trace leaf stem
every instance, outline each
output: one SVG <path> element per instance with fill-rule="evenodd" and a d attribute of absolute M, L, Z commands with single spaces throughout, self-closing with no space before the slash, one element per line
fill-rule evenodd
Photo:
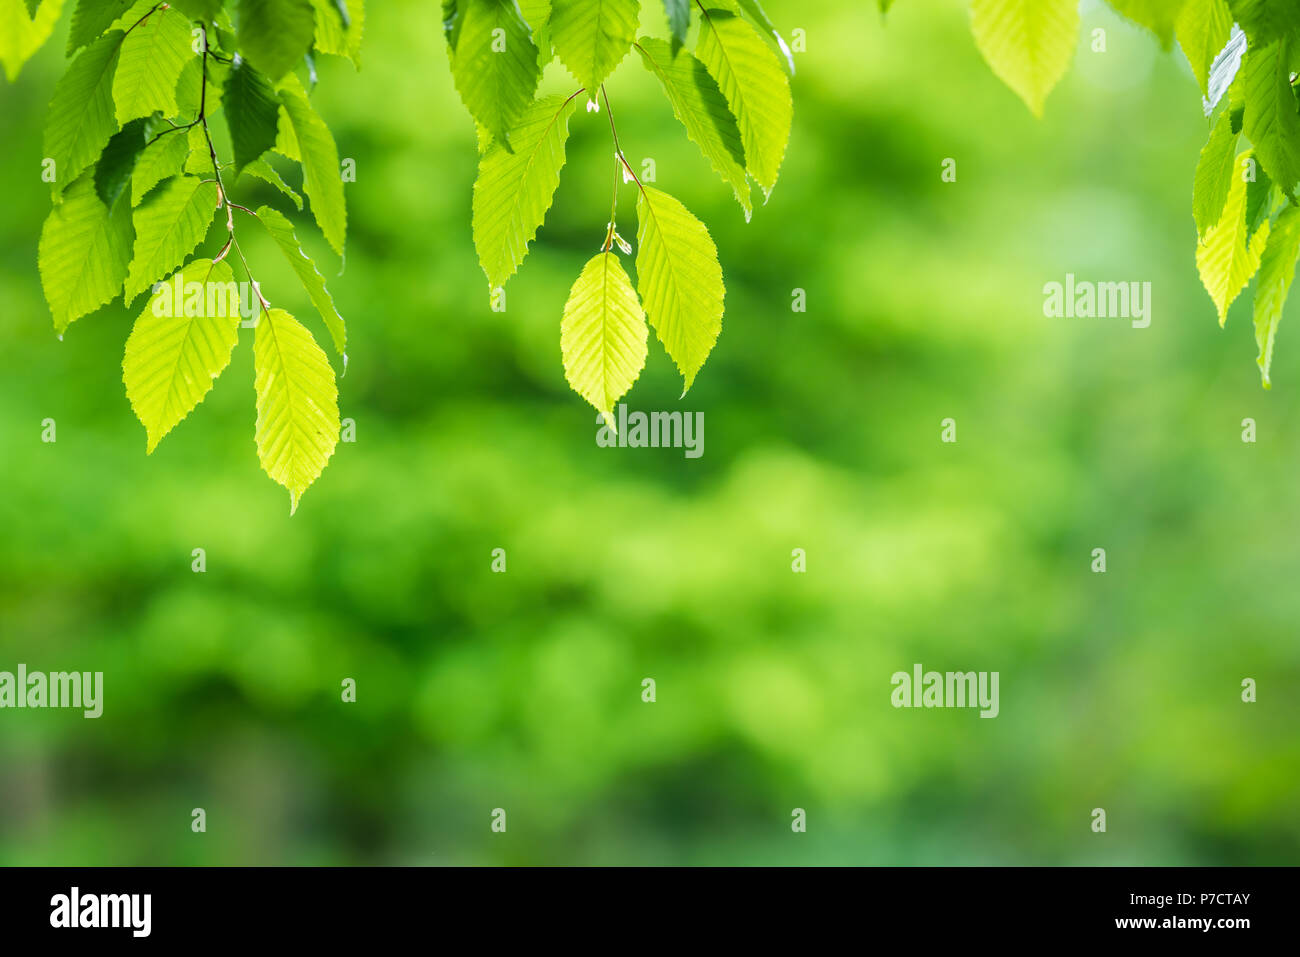
<path fill-rule="evenodd" d="M 600 90 L 610 125 L 617 159 L 621 162 L 640 190 L 644 193 L 644 187 L 625 157 L 621 148 L 617 132 L 615 121 L 604 84 L 602 84 Z"/>

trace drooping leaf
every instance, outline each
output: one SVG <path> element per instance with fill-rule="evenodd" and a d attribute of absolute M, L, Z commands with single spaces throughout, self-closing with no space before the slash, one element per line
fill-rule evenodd
<path fill-rule="evenodd" d="M 46 0 L 38 10 L 29 16 L 18 0 L 0 0 L 0 62 L 10 83 L 16 81 L 24 65 L 43 45 L 51 34 L 60 14 L 63 0 Z"/>
<path fill-rule="evenodd" d="M 160 278 L 173 272 L 203 239 L 213 219 L 218 202 L 218 191 L 215 182 L 205 182 L 194 176 L 178 176 L 171 179 L 136 208 L 133 219 L 136 237 L 134 252 L 124 289 L 124 301 L 128 304 Z"/>
<path fill-rule="evenodd" d="M 725 290 L 716 248 L 704 224 L 671 195 L 647 185 L 638 196 L 637 288 L 651 324 L 684 378 L 683 395 L 689 389 L 720 334 Z"/>
<path fill-rule="evenodd" d="M 709 10 L 702 14 L 696 53 L 722 92 L 738 124 L 748 171 L 768 197 L 776 183 L 789 139 L 793 109 L 789 81 L 776 55 L 748 22 L 725 11 Z"/>
<path fill-rule="evenodd" d="M 1176 22 L 1176 34 L 1179 43 L 1205 96 L 1208 98 L 1210 90 L 1209 83 L 1210 71 L 1217 57 L 1230 40 L 1233 23 L 1232 15 L 1224 0 L 1186 0 Z"/>
<path fill-rule="evenodd" d="M 1207 231 L 1197 249 L 1197 266 L 1203 283 L 1215 304 L 1221 326 L 1226 322 L 1228 308 L 1259 268 L 1261 253 L 1267 242 L 1269 225 L 1263 224 L 1250 242 L 1246 242 L 1247 226 L 1245 217 L 1247 186 L 1247 173 L 1238 171 L 1234 175 L 1219 221 Z M 1251 159 L 1247 152 L 1238 161 Z"/>
<path fill-rule="evenodd" d="M 1273 225 L 1262 254 L 1254 303 L 1254 321 L 1256 340 L 1259 348 L 1258 363 L 1264 388 L 1271 388 L 1270 369 L 1278 325 L 1295 275 L 1297 260 L 1300 256 L 1300 208 L 1289 204 Z"/>
<path fill-rule="evenodd" d="M 176 84 L 176 100 L 179 114 L 192 119 L 197 116 L 201 104 L 208 116 L 213 115 L 221 104 L 224 91 L 224 79 L 227 67 L 209 57 L 205 67 L 202 57 L 195 57 L 186 63 Z M 206 83 L 202 83 L 204 68 L 207 74 Z M 206 86 L 206 99 L 202 98 Z"/>
<path fill-rule="evenodd" d="M 554 57 L 554 50 L 551 37 L 550 22 L 552 11 L 552 0 L 517 0 L 521 15 L 530 27 L 534 44 L 539 50 L 538 61 L 539 69 L 544 68 Z"/>
<path fill-rule="evenodd" d="M 670 46 L 674 54 L 683 47 L 686 41 L 690 23 L 691 0 L 663 0 L 672 38 Z"/>
<path fill-rule="evenodd" d="M 587 92 L 589 99 L 594 100 L 599 88 L 630 50 L 637 33 L 640 0 L 553 0 L 551 34 L 558 58 Z"/>
<path fill-rule="evenodd" d="M 131 188 L 131 205 L 138 205 L 149 191 L 161 181 L 180 173 L 190 150 L 188 135 L 182 130 L 171 130 L 159 134 L 143 148 L 132 171 Z"/>
<path fill-rule="evenodd" d="M 256 327 L 254 350 L 257 419 L 255 437 L 260 463 L 268 475 L 291 492 L 291 513 L 296 510 L 301 495 L 319 476 L 336 448 L 340 427 L 336 379 L 326 356 L 305 327 L 284 310 L 274 308 L 262 313 Z"/>
<path fill-rule="evenodd" d="M 552 202 L 564 163 L 569 120 L 577 104 L 577 98 L 552 95 L 538 100 L 528 108 L 510 134 L 513 152 L 507 151 L 501 143 L 495 143 L 482 155 L 473 191 L 472 215 L 474 240 L 479 259 L 492 289 L 502 286 L 522 262 Z"/>
<path fill-rule="evenodd" d="M 348 16 L 346 25 L 340 11 L 339 0 L 312 0 L 315 9 L 316 25 L 314 45 L 317 52 L 347 58 L 356 68 L 360 69 L 360 50 L 365 21 L 365 0 L 348 0 L 346 7 Z"/>
<path fill-rule="evenodd" d="M 699 148 L 714 170 L 731 187 L 747 218 L 751 215 L 750 187 L 745 169 L 744 151 L 738 126 L 721 91 L 701 62 L 688 51 L 680 50 L 674 55 L 669 42 L 643 36 L 638 42 L 638 51 L 645 66 L 659 79 L 678 119 L 682 122 L 688 136 Z"/>
<path fill-rule="evenodd" d="M 540 76 L 538 51 L 531 37 L 531 29 L 517 9 L 514 0 L 459 0 L 460 32 L 457 44 L 449 53 L 454 84 L 471 116 L 499 139 L 505 141 L 510 129 L 533 98 Z"/>
<path fill-rule="evenodd" d="M 645 317 L 629 278 L 613 252 L 601 252 L 587 262 L 572 289 L 564 309 L 561 330 L 561 349 L 566 378 L 573 389 L 596 408 L 614 429 L 613 406 L 632 386 L 646 363 L 648 333 Z"/>
<path fill-rule="evenodd" d="M 796 71 L 792 51 L 764 10 L 759 0 L 734 0 L 742 12 L 758 29 L 765 39 L 775 46 L 779 52 L 789 75 L 793 76 Z"/>
<path fill-rule="evenodd" d="M 1253 145 L 1261 165 L 1288 196 L 1294 196 L 1296 186 L 1300 181 L 1300 120 L 1296 96 L 1291 85 L 1287 45 L 1283 43 L 1275 43 L 1264 47 L 1249 49 L 1243 66 L 1245 102 L 1244 132 Z"/>
<path fill-rule="evenodd" d="M 207 136 L 201 126 L 193 126 L 187 133 L 189 152 L 182 168 L 183 173 L 204 178 L 211 178 L 214 173 L 214 144 L 209 143 Z"/>
<path fill-rule="evenodd" d="M 972 0 L 972 29 L 977 46 L 995 74 L 1021 98 L 1035 115 L 1041 116 L 1046 98 L 1067 70 L 1074 51 L 1079 29 L 1078 5 L 1076 0 Z"/>
<path fill-rule="evenodd" d="M 304 191 L 307 195 L 314 218 L 331 246 L 342 256 L 346 235 L 347 215 L 338 152 L 332 133 L 312 107 L 296 76 L 292 76 L 280 89 L 280 96 L 291 125 L 304 172 Z"/>
<path fill-rule="evenodd" d="M 248 61 L 273 82 L 278 81 L 302 60 L 313 42 L 316 22 L 315 10 L 309 0 L 238 0 L 238 32 L 240 46 Z"/>
<path fill-rule="evenodd" d="M 241 175 L 250 175 L 267 183 L 275 188 L 292 201 L 298 210 L 303 209 L 303 201 L 300 195 L 286 183 L 275 168 L 268 162 L 266 158 L 262 157 L 245 166 L 241 171 Z"/>
<path fill-rule="evenodd" d="M 1252 46 L 1265 44 L 1277 38 L 1293 36 L 1300 32 L 1300 0 L 1227 0 L 1236 21 L 1250 38 Z"/>
<path fill-rule="evenodd" d="M 69 57 L 78 49 L 89 44 L 95 40 L 132 6 L 137 0 L 78 0 L 72 15 L 66 52 Z"/>
<path fill-rule="evenodd" d="M 130 182 L 137 159 L 145 145 L 146 120 L 137 119 L 129 122 L 111 138 L 95 166 L 94 181 L 97 194 L 104 204 L 111 209 Z"/>
<path fill-rule="evenodd" d="M 1219 221 L 1231 184 L 1235 167 L 1235 151 L 1238 135 L 1232 129 L 1231 116 L 1225 112 L 1217 120 L 1206 143 L 1201 152 L 1196 169 L 1193 193 L 1193 213 L 1199 235 L 1203 236 L 1207 230 Z"/>
<path fill-rule="evenodd" d="M 323 320 L 330 334 L 337 353 L 343 357 L 346 353 L 346 325 L 338 312 L 326 287 L 324 278 L 299 244 L 291 222 L 282 214 L 273 208 L 262 205 L 257 211 L 257 217 L 275 241 L 297 275 Z"/>
<path fill-rule="evenodd" d="M 38 266 L 46 299 L 50 306 L 56 332 L 62 334 L 71 322 L 94 311 L 114 298 L 127 274 L 132 247 L 130 207 L 124 203 L 117 204 L 111 212 L 99 198 L 95 190 L 92 176 L 88 171 L 65 190 L 62 202 L 55 206 L 44 224 L 39 243 Z"/>
<path fill-rule="evenodd" d="M 1186 0 L 1109 0 L 1110 5 L 1123 16 L 1135 23 L 1152 31 L 1166 50 L 1170 47 L 1178 19 Z"/>
<path fill-rule="evenodd" d="M 236 54 L 227 75 L 224 86 L 224 111 L 231 136 L 236 168 L 240 170 L 276 145 L 280 100 L 274 88 L 262 74 Z"/>
<path fill-rule="evenodd" d="M 113 95 L 118 123 L 124 124 L 133 119 L 148 116 L 157 111 L 168 117 L 177 114 L 176 88 L 183 66 L 193 58 L 189 21 L 181 13 L 161 6 L 149 14 L 127 34 L 122 44 L 119 62 L 113 79 Z"/>
<path fill-rule="evenodd" d="M 238 286 L 228 263 L 199 258 L 159 285 L 136 320 L 125 346 L 122 368 L 127 397 L 138 419 L 146 429 L 146 452 L 151 454 L 162 438 L 203 400 L 218 375 L 227 367 L 237 341 L 240 321 Z"/>
<path fill-rule="evenodd" d="M 1245 216 L 1247 228 L 1246 237 L 1247 244 L 1251 241 L 1257 229 L 1271 218 L 1273 205 L 1274 185 L 1266 171 L 1257 167 L 1254 171 L 1255 175 L 1253 179 L 1248 179 L 1246 189 L 1246 209 Z"/>
<path fill-rule="evenodd" d="M 44 133 L 44 154 L 55 161 L 56 191 L 73 181 L 95 161 L 117 128 L 112 95 L 113 78 L 124 34 L 116 29 L 93 43 L 80 53 L 55 87 L 48 111 Z"/>
<path fill-rule="evenodd" d="M 171 4 L 191 18 L 209 24 L 213 23 L 224 6 L 225 0 L 169 0 Z"/>

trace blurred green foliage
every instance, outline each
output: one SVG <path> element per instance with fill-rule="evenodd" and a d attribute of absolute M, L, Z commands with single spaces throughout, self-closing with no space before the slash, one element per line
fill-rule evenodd
<path fill-rule="evenodd" d="M 1238 304 L 1223 332 L 1196 277 L 1189 186 L 1206 125 L 1186 63 L 1091 3 L 1076 64 L 1038 123 L 979 60 L 959 1 L 898 3 L 886 21 L 866 2 L 768 3 L 782 29 L 802 28 L 793 140 L 777 191 L 750 223 L 677 126 L 653 79 L 629 56 L 608 86 L 629 160 L 656 159 L 658 180 L 711 226 L 729 286 L 722 339 L 687 397 L 658 343 L 629 406 L 705 411 L 705 451 L 597 448 L 595 414 L 563 381 L 557 331 L 568 286 L 604 236 L 612 158 L 605 117 L 578 112 L 557 202 L 501 313 L 492 312 L 469 232 L 475 134 L 447 75 L 437 4 L 406 1 L 370 11 L 362 72 L 323 62 L 316 103 L 355 164 L 346 267 L 314 245 L 353 340 L 340 403 L 357 428 L 291 520 L 284 492 L 259 473 L 252 447 L 251 331 L 212 394 L 149 458 L 122 389 L 120 359 L 132 316 L 114 306 L 54 337 L 36 273 L 36 241 L 49 199 L 39 180 L 44 107 L 63 62 L 57 34 L 14 86 L 0 86 L 0 289 L 5 367 L 0 379 L 0 668 L 104 670 L 105 716 L 93 722 L 67 711 L 0 711 L 0 864 L 231 863 L 1296 863 L 1300 849 L 1300 660 L 1296 482 L 1300 348 L 1284 322 L 1269 394 L 1260 389 L 1248 305 Z M 928 668 L 1001 672 L 1001 716 L 891 708 L 889 675 L 919 661 Z M 1065 276 L 1153 282 L 1153 325 L 1043 318 L 1042 285 Z M 271 302 L 308 316 L 305 296 L 272 246 L 247 244 Z M 957 419 L 958 444 L 940 444 L 940 419 Z M 1108 573 L 1089 572 L 1091 548 L 1108 549 Z M 645 3 L 644 25 L 663 36 L 662 10 Z M 1241 678 L 1259 681 L 1259 703 L 1240 702 Z M 553 63 L 542 91 L 574 87 Z M 792 808 L 808 810 L 808 834 L 790 833 Z M 208 833 L 190 833 L 191 808 L 207 809 Z M 1090 832 L 1092 808 L 1108 810 L 1108 834 Z M 357 679 L 358 703 L 340 703 L 342 678 Z M 506 835 L 488 829 L 494 807 L 510 814 Z M 642 678 L 657 679 L 658 703 L 640 702 Z M 808 573 L 791 573 L 791 549 L 807 549 Z M 1242 418 L 1258 421 L 1258 444 L 1240 441 Z M 1096 26 L 1110 35 L 1105 55 L 1087 47 Z M 508 573 L 490 573 L 495 547 L 507 549 Z M 58 443 L 39 441 L 44 418 L 57 420 Z M 207 573 L 190 572 L 194 547 L 207 550 Z M 791 312 L 792 289 L 807 290 L 808 312 Z M 940 180 L 945 157 L 958 160 L 957 183 Z M 283 203 L 246 182 L 247 201 Z"/>

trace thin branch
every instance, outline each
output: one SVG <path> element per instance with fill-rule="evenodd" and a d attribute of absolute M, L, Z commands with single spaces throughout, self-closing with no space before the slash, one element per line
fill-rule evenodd
<path fill-rule="evenodd" d="M 229 238 L 219 257 L 224 257 L 232 244 L 243 265 L 251 286 L 258 298 L 260 310 L 265 311 L 270 308 L 270 304 L 261 292 L 259 283 L 255 279 L 235 236 L 233 211 L 236 206 L 229 199 L 221 177 L 220 166 L 206 115 L 207 61 L 209 56 L 207 26 L 202 24 L 203 54 L 199 114 L 196 122 L 201 123 L 207 144 L 219 194 L 221 205 L 225 208 Z M 250 213 L 245 207 L 238 207 Z"/>

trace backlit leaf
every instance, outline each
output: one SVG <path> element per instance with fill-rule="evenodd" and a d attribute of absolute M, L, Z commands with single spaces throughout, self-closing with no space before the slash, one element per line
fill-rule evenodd
<path fill-rule="evenodd" d="M 615 404 L 632 386 L 646 363 L 648 334 L 645 317 L 629 279 L 614 252 L 603 252 L 590 259 L 572 288 L 565 306 L 561 326 L 561 348 L 566 377 L 572 388 L 595 407 L 605 418 L 611 429 L 615 427 L 612 411 Z"/>
<path fill-rule="evenodd" d="M 136 320 L 126 343 L 122 368 L 127 397 L 138 419 L 146 427 L 146 452 L 151 453 L 166 434 L 195 408 L 211 389 L 215 378 L 227 367 L 237 341 L 240 322 L 238 287 L 229 264 L 199 258 L 159 285 Z"/>

